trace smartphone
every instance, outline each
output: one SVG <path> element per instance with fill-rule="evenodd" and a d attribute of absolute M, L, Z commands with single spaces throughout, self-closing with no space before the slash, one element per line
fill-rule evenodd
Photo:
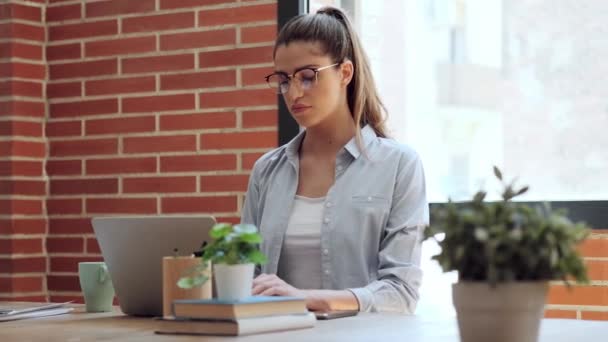
<path fill-rule="evenodd" d="M 315 315 L 318 320 L 328 320 L 337 318 L 341 318 L 345 317 L 354 316 L 358 314 L 358 311 L 354 310 L 338 310 L 334 311 L 314 311 Z"/>

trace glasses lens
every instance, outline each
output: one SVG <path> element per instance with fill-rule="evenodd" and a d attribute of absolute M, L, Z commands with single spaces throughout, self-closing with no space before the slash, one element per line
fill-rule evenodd
<path fill-rule="evenodd" d="M 299 82 L 302 88 L 306 90 L 310 89 L 314 84 L 316 80 L 316 73 L 314 70 L 310 69 L 302 69 L 295 74 L 295 78 L 298 79 Z"/>
<path fill-rule="evenodd" d="M 288 78 L 284 75 L 280 74 L 274 74 L 270 76 L 269 76 L 267 80 L 269 86 L 279 94 L 281 94 L 286 93 L 289 88 L 289 82 Z"/>

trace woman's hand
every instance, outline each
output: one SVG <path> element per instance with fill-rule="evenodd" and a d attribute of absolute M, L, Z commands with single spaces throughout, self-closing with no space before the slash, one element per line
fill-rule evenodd
<path fill-rule="evenodd" d="M 274 274 L 261 274 L 253 280 L 252 295 L 275 296 L 290 296 L 297 297 L 306 298 L 305 291 L 296 288 L 290 285 L 280 278 Z"/>

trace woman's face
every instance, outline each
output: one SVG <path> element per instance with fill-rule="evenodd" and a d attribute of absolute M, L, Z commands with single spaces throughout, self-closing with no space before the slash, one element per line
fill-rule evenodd
<path fill-rule="evenodd" d="M 316 74 L 309 68 L 318 69 L 329 66 L 335 63 L 330 56 L 324 54 L 320 43 L 294 41 L 286 45 L 280 45 L 276 50 L 274 62 L 276 72 L 291 76 L 296 72 L 296 77 L 290 77 L 288 89 L 283 95 L 286 104 L 295 120 L 303 127 L 312 127 L 325 120 L 338 110 L 341 105 L 345 104 L 346 88 L 352 73 L 344 72 L 344 64 L 338 65 L 320 70 Z M 352 71 L 352 64 L 348 63 L 346 68 Z"/>

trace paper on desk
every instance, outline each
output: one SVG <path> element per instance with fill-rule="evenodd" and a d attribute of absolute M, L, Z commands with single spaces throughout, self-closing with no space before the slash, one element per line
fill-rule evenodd
<path fill-rule="evenodd" d="M 70 307 L 59 307 L 55 308 L 33 311 L 29 311 L 15 314 L 0 314 L 0 322 L 18 320 L 27 318 L 31 318 L 57 315 L 64 314 L 68 313 L 74 309 Z"/>
<path fill-rule="evenodd" d="M 68 313 L 74 309 L 64 306 L 67 304 L 72 303 L 72 301 L 68 302 L 60 303 L 54 303 L 43 305 L 21 307 L 19 308 L 9 308 L 11 307 L 0 308 L 0 322 L 5 321 L 9 321 L 27 318 L 39 317 L 56 315 Z"/>

